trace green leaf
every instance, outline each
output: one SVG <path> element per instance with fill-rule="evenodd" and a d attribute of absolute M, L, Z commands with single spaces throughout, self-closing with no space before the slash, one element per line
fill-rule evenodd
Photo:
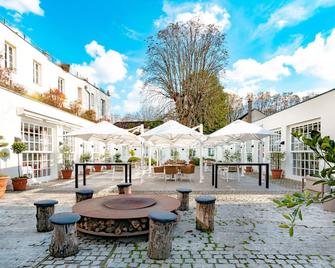
<path fill-rule="evenodd" d="M 303 219 L 302 212 L 303 211 L 299 210 L 298 215 L 300 220 L 302 221 Z"/>
<path fill-rule="evenodd" d="M 294 233 L 294 229 L 292 225 L 289 229 L 289 233 L 290 237 L 293 237 Z"/>
<path fill-rule="evenodd" d="M 289 228 L 289 225 L 287 224 L 279 224 L 278 227 L 281 228 Z"/>
<path fill-rule="evenodd" d="M 292 217 L 288 214 L 283 214 L 282 216 L 287 219 L 291 221 L 292 219 Z"/>

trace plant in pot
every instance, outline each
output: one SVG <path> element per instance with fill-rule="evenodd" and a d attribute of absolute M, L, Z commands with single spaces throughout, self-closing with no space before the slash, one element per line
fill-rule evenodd
<path fill-rule="evenodd" d="M 61 172 L 62 174 L 62 178 L 65 179 L 71 179 L 73 168 L 72 162 L 70 159 L 71 153 L 71 149 L 69 146 L 65 145 L 64 145 L 60 147 L 60 152 L 62 155 L 63 163 Z"/>
<path fill-rule="evenodd" d="M 247 155 L 247 162 L 250 163 L 252 162 L 252 155 L 253 154 L 249 153 Z M 246 166 L 245 171 L 251 173 L 249 172 L 253 172 L 252 166 Z"/>
<path fill-rule="evenodd" d="M 2 198 L 4 196 L 9 178 L 10 177 L 5 174 L 1 173 L 1 169 L 0 172 L 0 198 Z M 0 148 L 4 148 L 0 152 L 0 160 L 2 160 L 4 161 L 8 159 L 10 154 L 8 149 L 4 149 L 8 146 L 8 143 L 4 141 L 2 136 L 0 136 Z"/>
<path fill-rule="evenodd" d="M 94 168 L 95 172 L 101 172 L 102 170 L 102 165 L 94 165 Z M 99 155 L 97 155 L 94 160 L 95 163 L 99 163 L 101 160 L 101 156 Z"/>
<path fill-rule="evenodd" d="M 283 152 L 271 152 L 271 159 L 273 164 L 274 162 L 274 168 L 271 169 L 272 177 L 274 179 L 281 179 L 282 177 L 281 161 L 284 159 L 285 155 Z"/>
<path fill-rule="evenodd" d="M 81 154 L 80 158 L 80 162 L 84 163 L 89 162 L 91 158 L 91 154 L 89 152 L 85 152 Z M 90 169 L 86 167 L 85 172 L 86 175 L 89 175 L 90 173 Z"/>
<path fill-rule="evenodd" d="M 12 145 L 11 148 L 13 152 L 13 153 L 17 154 L 18 162 L 18 177 L 12 178 L 12 183 L 14 191 L 21 191 L 26 190 L 26 188 L 28 176 L 26 175 L 21 174 L 21 170 L 20 155 L 21 154 L 28 149 L 27 144 L 18 139 L 16 139 Z"/>
<path fill-rule="evenodd" d="M 110 162 L 112 162 L 112 158 L 110 152 L 106 150 L 104 154 L 104 159 L 106 163 L 112 163 Z M 107 170 L 111 170 L 112 169 L 112 165 L 108 164 L 110 165 L 107 164 L 106 167 Z"/>
<path fill-rule="evenodd" d="M 120 153 L 116 153 L 114 156 L 114 159 L 115 163 L 122 163 L 121 156 L 121 154 Z"/>

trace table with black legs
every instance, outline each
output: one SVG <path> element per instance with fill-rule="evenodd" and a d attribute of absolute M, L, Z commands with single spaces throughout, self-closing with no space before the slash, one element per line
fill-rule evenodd
<path fill-rule="evenodd" d="M 75 188 L 78 188 L 79 182 L 79 167 L 82 166 L 83 168 L 83 184 L 85 187 L 86 183 L 86 175 L 85 171 L 87 166 L 97 166 L 95 165 L 104 166 L 110 165 L 113 166 L 124 166 L 125 183 L 131 183 L 132 181 L 132 171 L 131 164 L 129 163 L 75 163 Z"/>
<path fill-rule="evenodd" d="M 221 166 L 258 166 L 259 177 L 258 178 L 258 185 L 261 186 L 262 184 L 262 168 L 264 165 L 266 173 L 265 176 L 265 184 L 266 188 L 269 188 L 269 163 L 214 163 L 212 166 L 212 186 L 215 186 L 213 187 L 218 188 L 218 167 Z"/>

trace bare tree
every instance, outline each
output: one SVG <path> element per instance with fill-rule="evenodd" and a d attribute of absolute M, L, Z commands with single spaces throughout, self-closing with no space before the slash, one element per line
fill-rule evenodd
<path fill-rule="evenodd" d="M 243 102 L 243 98 L 241 97 L 237 94 L 233 93 L 229 93 L 228 96 L 228 109 L 229 109 L 227 114 L 228 118 L 228 122 L 232 122 L 238 119 L 243 114 L 244 110 Z"/>
<path fill-rule="evenodd" d="M 214 77 L 218 77 L 219 73 L 224 70 L 227 59 L 227 52 L 224 46 L 225 38 L 225 34 L 221 32 L 213 25 L 205 25 L 198 22 L 194 20 L 184 23 L 175 23 L 171 24 L 166 28 L 158 32 L 156 36 L 148 38 L 147 61 L 144 71 L 145 84 L 154 88 L 153 93 L 162 96 L 166 101 L 161 104 L 167 106 L 175 108 L 176 115 L 180 122 L 187 125 L 192 126 L 198 123 L 199 117 L 194 114 L 198 111 L 199 105 L 204 105 L 204 101 L 208 92 L 208 87 L 207 82 Z"/>

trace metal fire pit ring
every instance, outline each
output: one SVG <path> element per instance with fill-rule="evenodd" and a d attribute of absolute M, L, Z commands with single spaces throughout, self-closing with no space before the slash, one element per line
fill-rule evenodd
<path fill-rule="evenodd" d="M 81 215 L 81 219 L 77 224 L 77 230 L 81 232 L 93 235 L 102 236 L 117 237 L 134 236 L 148 234 L 149 228 L 149 221 L 148 216 L 151 211 L 164 211 L 175 212 L 180 205 L 180 201 L 175 198 L 163 195 L 111 195 L 113 196 L 108 196 L 90 199 L 79 202 L 73 206 L 72 211 Z M 141 208 L 136 204 L 136 200 L 141 203 Z M 128 203 L 129 203 L 128 209 L 126 208 Z"/>

